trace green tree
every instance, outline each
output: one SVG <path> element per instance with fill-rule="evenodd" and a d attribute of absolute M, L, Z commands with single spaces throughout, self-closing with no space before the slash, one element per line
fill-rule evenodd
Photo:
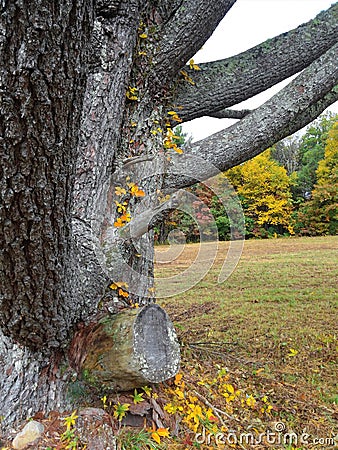
<path fill-rule="evenodd" d="M 297 222 L 296 229 L 302 234 L 314 235 L 331 234 L 337 234 L 338 230 L 338 121 L 336 121 L 328 133 L 328 137 L 326 142 L 324 159 L 320 161 L 316 172 L 317 182 L 312 192 L 311 199 L 303 204 L 297 215 Z"/>
<path fill-rule="evenodd" d="M 297 182 L 295 188 L 295 196 L 306 198 L 311 192 L 317 180 L 317 170 L 319 161 L 324 158 L 325 145 L 329 131 L 333 124 L 337 119 L 337 115 L 332 113 L 328 113 L 323 115 L 311 124 L 307 129 L 301 140 L 299 147 L 299 155 L 300 167 L 297 173 Z"/>

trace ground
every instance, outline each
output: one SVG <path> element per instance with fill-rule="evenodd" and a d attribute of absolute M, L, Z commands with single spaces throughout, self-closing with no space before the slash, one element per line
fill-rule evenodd
<path fill-rule="evenodd" d="M 333 449 L 338 447 L 334 440 L 338 433 L 338 390 L 337 379 L 338 351 L 337 296 L 338 254 L 338 237 L 321 237 L 317 238 L 293 238 L 247 241 L 236 269 L 223 284 L 216 283 L 229 243 L 220 243 L 214 264 L 204 279 L 191 289 L 175 297 L 157 300 L 165 308 L 175 324 L 182 347 L 182 365 L 180 374 L 166 384 L 117 396 L 92 395 L 84 406 L 100 408 L 94 411 L 99 424 L 111 425 L 118 436 L 118 448 L 125 450 L 153 448 L 184 449 L 238 448 L 251 449 Z M 79 419 L 69 420 L 73 411 L 63 414 L 54 413 L 49 417 L 36 417 L 46 425 L 46 432 L 41 440 L 30 448 L 38 449 L 95 448 L 65 436 L 67 425 L 77 435 Z M 198 253 L 198 244 L 187 245 L 176 260 L 170 263 L 156 263 L 157 278 L 163 278 L 187 268 Z M 122 419 L 121 408 L 124 404 L 129 411 Z M 157 247 L 157 252 L 165 252 L 167 247 Z M 158 253 L 158 261 L 164 258 Z M 77 411 L 73 417 L 83 414 Z"/>

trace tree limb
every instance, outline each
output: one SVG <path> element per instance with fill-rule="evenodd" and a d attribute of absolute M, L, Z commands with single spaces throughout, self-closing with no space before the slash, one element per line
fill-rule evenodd
<path fill-rule="evenodd" d="M 192 85 L 183 80 L 179 83 L 174 104 L 180 106 L 180 116 L 183 121 L 188 121 L 206 115 L 210 115 L 218 110 L 237 104 L 265 90 L 302 70 L 325 52 L 338 41 L 338 2 L 326 11 L 321 12 L 316 18 L 302 25 L 295 29 L 268 40 L 238 55 L 226 59 L 199 65 L 202 70 L 196 71 L 187 68 L 185 69 L 196 85 Z"/>
<path fill-rule="evenodd" d="M 220 0 L 216 2 L 207 2 L 204 0 L 183 0 L 180 6 L 170 20 L 166 22 L 163 28 L 159 46 L 153 60 L 153 80 L 150 81 L 155 83 L 156 87 L 163 86 L 167 84 L 196 52 L 198 51 L 211 35 L 219 23 L 237 0 Z"/>
<path fill-rule="evenodd" d="M 338 44 L 337 44 L 315 61 L 295 79 L 269 100 L 239 122 L 226 129 L 196 143 L 185 154 L 172 157 L 164 187 L 170 190 L 176 190 L 193 184 L 197 181 L 206 179 L 214 175 L 219 170 L 224 171 L 241 163 L 257 155 L 276 142 L 304 127 L 318 116 L 321 112 L 338 99 L 338 68 L 336 63 L 338 52 Z M 210 162 L 210 167 L 205 163 L 200 162 Z"/>
<path fill-rule="evenodd" d="M 240 110 L 227 109 L 223 109 L 223 110 L 218 111 L 208 114 L 209 117 L 219 118 L 220 119 L 224 118 L 231 119 L 242 119 L 246 116 L 252 112 L 252 111 L 248 109 Z"/>
<path fill-rule="evenodd" d="M 143 212 L 139 214 L 126 226 L 120 231 L 120 236 L 129 239 L 135 239 L 140 237 L 147 232 L 152 229 L 161 221 L 172 211 L 176 209 L 182 200 L 184 196 L 184 191 L 180 192 L 177 192 L 171 196 L 169 200 L 166 201 L 155 207 L 147 209 Z"/>

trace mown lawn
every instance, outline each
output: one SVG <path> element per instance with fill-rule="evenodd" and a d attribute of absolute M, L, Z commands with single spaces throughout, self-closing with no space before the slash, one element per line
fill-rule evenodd
<path fill-rule="evenodd" d="M 254 428 L 259 432 L 273 431 L 277 422 L 282 422 L 286 432 L 296 432 L 299 436 L 305 431 L 311 436 L 302 443 L 269 443 L 267 438 L 260 446 L 252 447 L 242 443 L 233 448 L 338 448 L 338 442 L 333 446 L 332 439 L 338 432 L 338 295 L 337 291 L 338 269 L 338 237 L 321 237 L 317 238 L 294 238 L 246 241 L 242 255 L 235 270 L 225 282 L 220 285 L 217 281 L 229 244 L 225 242 L 220 244 L 214 263 L 204 279 L 188 290 L 173 297 L 160 299 L 159 303 L 166 308 L 176 327 L 183 350 L 182 373 L 191 389 L 198 389 L 206 402 L 230 414 L 235 423 L 225 416 L 228 431 L 235 428 L 238 432 Z M 186 245 L 178 257 L 170 262 L 164 262 L 167 247 L 158 247 L 156 271 L 158 279 L 171 277 L 190 266 L 198 252 L 198 244 Z M 220 370 L 226 372 L 227 382 L 245 394 L 244 401 L 229 401 L 219 388 L 210 387 L 210 378 L 216 377 Z M 272 408 L 263 413 L 261 402 L 267 395 Z M 255 404 L 247 405 L 245 401 L 251 394 L 256 400 Z M 208 448 L 204 443 L 198 448 Z"/>

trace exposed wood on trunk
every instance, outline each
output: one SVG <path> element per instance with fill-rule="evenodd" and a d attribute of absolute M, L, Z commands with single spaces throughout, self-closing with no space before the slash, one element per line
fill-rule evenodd
<path fill-rule="evenodd" d="M 118 314 L 105 316 L 97 322 L 75 334 L 70 352 L 70 360 L 75 369 L 79 372 L 84 380 L 93 385 L 116 391 L 122 391 L 144 386 L 150 383 L 157 383 L 165 380 L 175 375 L 179 368 L 180 357 L 179 346 L 173 326 L 165 311 L 156 304 L 151 304 L 142 308 L 124 310 Z"/>

